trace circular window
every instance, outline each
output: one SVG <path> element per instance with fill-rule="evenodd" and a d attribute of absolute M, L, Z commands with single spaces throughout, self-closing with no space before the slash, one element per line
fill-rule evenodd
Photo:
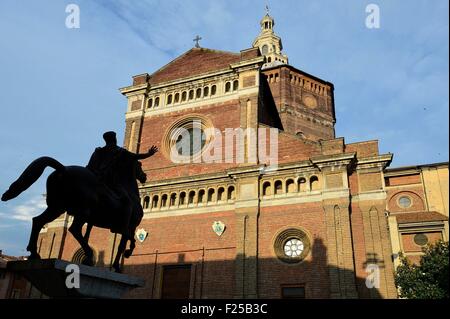
<path fill-rule="evenodd" d="M 304 245 L 302 241 L 296 238 L 292 238 L 287 241 L 284 246 L 284 252 L 287 257 L 299 257 L 303 251 L 304 249 Z"/>
<path fill-rule="evenodd" d="M 174 145 L 179 156 L 191 156 L 200 152 L 204 148 L 206 139 L 206 135 L 204 131 L 201 127 L 186 127 L 175 131 L 173 137 L 173 138 L 176 141 Z"/>
<path fill-rule="evenodd" d="M 416 234 L 413 239 L 415 244 L 421 246 L 425 246 L 428 242 L 428 238 L 425 234 L 419 233 L 421 234 Z"/>
<path fill-rule="evenodd" d="M 303 103 L 308 107 L 312 108 L 316 108 L 318 105 L 317 99 L 314 96 L 310 95 L 305 95 L 303 98 Z"/>
<path fill-rule="evenodd" d="M 306 233 L 299 229 L 293 228 L 282 231 L 279 235 L 278 233 L 274 243 L 274 251 L 278 258 L 284 262 L 289 263 L 297 263 L 301 261 L 306 257 L 309 252 L 310 248 L 310 242 Z"/>
<path fill-rule="evenodd" d="M 165 154 L 172 162 L 177 163 L 189 162 L 194 158 L 199 158 L 209 142 L 212 136 L 209 136 L 207 132 L 212 125 L 209 120 L 201 116 L 190 116 L 177 121 L 168 129 L 162 142 L 162 148 Z"/>
<path fill-rule="evenodd" d="M 407 208 L 411 206 L 412 202 L 410 197 L 406 196 L 401 196 L 398 201 L 399 206 L 403 208 Z"/>

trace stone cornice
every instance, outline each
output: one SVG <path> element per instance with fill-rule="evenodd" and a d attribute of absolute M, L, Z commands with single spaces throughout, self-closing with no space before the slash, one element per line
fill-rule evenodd
<path fill-rule="evenodd" d="M 127 86 L 128 87 L 119 88 L 120 93 L 127 96 L 133 95 L 146 93 L 147 87 L 148 87 L 148 83 L 143 83 L 143 84 Z"/>
<path fill-rule="evenodd" d="M 146 183 L 138 188 L 142 189 L 150 188 L 167 187 L 165 186 L 176 185 L 177 188 L 182 184 L 191 184 L 189 183 L 195 184 L 200 183 L 204 185 L 209 181 L 213 181 L 216 182 L 220 181 L 225 182 L 229 182 L 233 181 L 229 176 L 221 172 L 222 173 L 203 175 L 195 175 L 197 176 L 179 178 L 163 180 Z"/>
<path fill-rule="evenodd" d="M 356 169 L 358 170 L 362 169 L 375 168 L 380 168 L 384 170 L 391 162 L 393 158 L 393 154 L 389 153 L 388 154 L 384 154 L 375 156 L 360 158 L 357 159 L 357 165 Z"/>
<path fill-rule="evenodd" d="M 339 153 L 341 154 L 326 155 L 322 155 L 311 158 L 311 162 L 321 170 L 324 168 L 331 167 L 340 167 L 344 166 L 347 167 L 355 162 L 356 158 L 356 153 Z"/>
<path fill-rule="evenodd" d="M 399 230 L 403 230 L 412 231 L 419 229 L 423 230 L 426 229 L 432 230 L 436 231 L 435 227 L 443 227 L 444 225 L 444 221 L 431 221 L 423 222 L 425 221 L 422 221 L 418 222 L 414 222 L 404 223 L 398 224 L 398 226 Z M 395 214 L 391 216 L 395 217 Z"/>
<path fill-rule="evenodd" d="M 237 178 L 242 178 L 263 175 L 280 175 L 284 174 L 289 170 L 297 170 L 295 173 L 298 174 L 298 170 L 303 170 L 306 169 L 309 171 L 315 171 L 316 169 L 308 159 L 297 163 L 281 164 L 273 171 L 263 171 L 268 166 L 264 165 L 254 165 L 230 169 L 217 173 L 197 175 L 190 177 L 186 177 L 169 179 L 149 182 L 144 185 L 140 186 L 140 190 L 151 187 L 154 188 L 163 186 L 176 185 L 191 183 L 206 183 L 209 181 L 217 182 L 221 180 L 223 182 L 232 182 Z"/>
<path fill-rule="evenodd" d="M 351 196 L 352 201 L 370 201 L 370 202 L 374 201 L 385 200 L 387 196 L 386 191 L 382 190 L 375 190 L 377 191 L 362 192 L 358 194 L 354 195 Z"/>
<path fill-rule="evenodd" d="M 259 69 L 260 63 L 261 65 L 264 61 L 264 56 L 260 56 L 252 59 L 240 61 L 236 63 L 230 64 L 230 66 L 233 70 L 234 69 L 251 66 L 258 67 Z"/>
<path fill-rule="evenodd" d="M 420 173 L 420 170 L 416 168 L 412 168 L 410 169 L 403 170 L 401 171 L 388 171 L 388 170 L 384 172 L 384 176 L 389 177 L 400 176 L 411 175 Z"/>
<path fill-rule="evenodd" d="M 121 88 L 118 90 L 124 95 L 128 95 L 131 93 L 138 93 L 135 91 L 144 90 L 150 90 L 163 88 L 169 86 L 177 85 L 204 79 L 216 76 L 221 76 L 230 73 L 235 72 L 235 69 L 252 66 L 255 68 L 259 68 L 261 63 L 264 61 L 264 57 L 260 56 L 249 60 L 244 60 L 236 63 L 230 64 L 229 68 L 219 70 L 212 72 L 185 78 L 179 79 L 172 81 L 163 82 L 153 86 L 151 86 L 147 83 L 137 85 L 133 85 Z M 146 93 L 145 92 L 138 92 L 140 93 Z"/>

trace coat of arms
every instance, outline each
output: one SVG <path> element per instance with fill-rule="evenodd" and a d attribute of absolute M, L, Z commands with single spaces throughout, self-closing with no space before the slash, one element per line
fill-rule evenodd
<path fill-rule="evenodd" d="M 147 237 L 148 236 L 148 232 L 146 231 L 142 228 L 141 228 L 136 231 L 136 237 L 138 240 L 138 241 L 142 243 Z"/>
<path fill-rule="evenodd" d="M 219 236 L 221 236 L 223 233 L 225 229 L 225 224 L 221 221 L 214 221 L 213 225 L 212 226 L 214 232 Z"/>

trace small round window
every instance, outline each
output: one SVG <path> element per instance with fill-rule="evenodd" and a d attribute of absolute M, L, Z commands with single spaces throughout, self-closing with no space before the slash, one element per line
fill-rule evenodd
<path fill-rule="evenodd" d="M 410 197 L 406 196 L 401 196 L 398 201 L 400 207 L 405 208 L 407 208 L 411 206 L 412 202 Z"/>
<path fill-rule="evenodd" d="M 428 242 L 428 238 L 425 234 L 419 233 L 414 236 L 414 243 L 419 246 L 425 246 Z"/>
<path fill-rule="evenodd" d="M 310 248 L 310 242 L 308 237 L 305 232 L 299 229 L 292 228 L 283 231 L 277 235 L 274 244 L 274 249 L 275 253 L 280 260 L 287 263 L 297 263 L 301 261 L 308 255 Z"/>

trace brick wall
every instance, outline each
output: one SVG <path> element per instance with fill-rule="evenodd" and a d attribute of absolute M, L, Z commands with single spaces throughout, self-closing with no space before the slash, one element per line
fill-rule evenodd
<path fill-rule="evenodd" d="M 425 200 L 425 196 L 423 190 L 421 186 L 412 186 L 407 188 L 403 187 L 398 189 L 389 189 L 387 192 L 387 201 L 388 205 L 387 206 L 389 211 L 394 213 L 399 212 L 404 212 L 425 211 L 426 209 Z M 411 207 L 403 207 L 399 205 L 399 198 L 403 196 L 407 196 L 411 201 Z"/>
<path fill-rule="evenodd" d="M 258 283 L 259 297 L 264 298 L 281 298 L 281 284 L 305 284 L 307 298 L 329 298 L 329 287 L 327 261 L 326 259 L 327 251 L 327 238 L 325 224 L 325 218 L 321 203 L 309 203 L 311 204 L 270 207 L 262 208 L 260 213 L 258 239 L 259 265 L 258 269 L 260 275 Z M 274 243 L 276 235 L 282 230 L 291 227 L 303 229 L 308 235 L 312 246 L 311 251 L 304 261 L 298 264 L 287 264 L 279 260 L 274 253 Z"/>
<path fill-rule="evenodd" d="M 293 76 L 295 72 L 300 78 L 300 74 L 292 70 L 288 67 L 280 66 L 282 67 L 269 69 L 262 72 L 270 88 L 271 94 L 278 110 L 284 131 L 292 134 L 296 134 L 300 132 L 307 138 L 312 140 L 327 139 L 334 138 L 334 109 L 332 91 L 330 86 L 325 84 L 320 86 L 324 88 L 320 93 L 317 89 L 304 86 L 294 81 Z M 302 77 L 312 82 L 316 80 L 302 74 Z"/>
<path fill-rule="evenodd" d="M 386 186 L 398 186 L 402 185 L 419 184 L 422 182 L 421 179 L 420 174 L 410 174 L 412 175 L 400 176 L 396 176 L 386 177 L 385 180 Z"/>
<path fill-rule="evenodd" d="M 401 236 L 403 251 L 407 253 L 414 252 L 422 252 L 424 247 L 425 246 L 421 246 L 417 245 L 414 241 L 414 237 L 418 234 L 416 233 L 406 233 L 401 235 Z M 431 243 L 435 242 L 442 239 L 442 233 L 440 232 L 425 232 L 420 234 L 425 234 L 428 238 L 428 242 Z"/>

